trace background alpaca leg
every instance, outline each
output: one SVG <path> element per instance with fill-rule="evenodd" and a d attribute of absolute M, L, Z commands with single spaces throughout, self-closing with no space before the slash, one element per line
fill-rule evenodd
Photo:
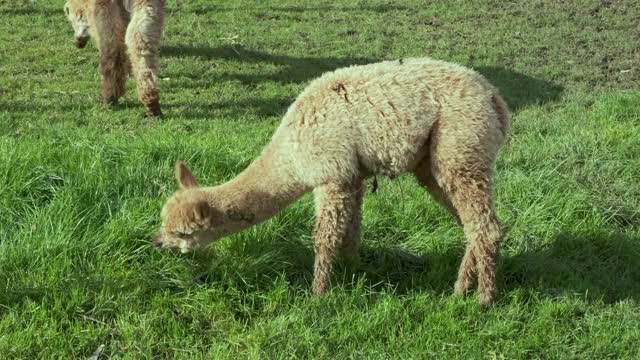
<path fill-rule="evenodd" d="M 316 212 L 316 222 L 313 233 L 315 259 L 314 264 L 314 277 L 312 290 L 315 295 L 325 294 L 330 284 L 330 278 L 337 253 L 343 245 L 346 238 L 352 227 L 358 201 L 358 187 L 350 184 L 328 184 L 314 189 Z"/>
<path fill-rule="evenodd" d="M 158 80 L 159 64 L 159 47 L 164 14 L 163 1 L 157 0 L 147 2 L 144 6 L 136 6 L 132 11 L 132 16 L 126 34 L 126 42 L 133 72 L 135 76 L 137 92 L 140 100 L 145 106 L 145 116 L 162 116 L 159 100 Z"/>
<path fill-rule="evenodd" d="M 116 103 L 125 93 L 129 67 L 124 39 L 125 39 L 126 24 L 123 18 L 116 2 L 108 0 L 96 0 L 94 12 L 94 18 L 96 41 L 99 53 L 99 71 L 101 78 L 103 102 L 111 104 Z"/>

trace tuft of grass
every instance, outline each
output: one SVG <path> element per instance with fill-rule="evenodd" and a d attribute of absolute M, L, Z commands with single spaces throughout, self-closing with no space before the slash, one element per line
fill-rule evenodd
<path fill-rule="evenodd" d="M 100 105 L 95 46 L 81 51 L 71 46 L 71 31 L 62 13 L 62 0 L 48 2 L 0 2 L 0 353 L 7 358 L 77 358 L 90 356 L 103 345 L 100 358 L 489 358 L 493 359 L 596 358 L 636 359 L 640 357 L 640 185 L 640 110 L 637 2 L 580 0 L 560 2 L 541 0 L 525 4 L 488 1 L 297 1 L 259 2 L 254 0 L 169 2 L 163 38 L 161 88 L 165 120 L 145 120 L 132 83 L 120 105 L 112 108 Z M 473 296 L 463 300 L 450 295 L 463 248 L 463 231 L 409 177 L 380 181 L 379 192 L 365 196 L 361 263 L 354 273 L 338 267 L 330 294 L 319 299 L 309 294 L 313 258 L 310 234 L 313 221 L 312 198 L 307 195 L 273 219 L 188 256 L 155 251 L 148 240 L 159 224 L 159 208 L 174 188 L 173 161 L 184 159 L 204 184 L 215 184 L 234 177 L 261 151 L 289 105 L 309 80 L 340 66 L 425 55 L 474 67 L 498 87 L 513 111 L 513 137 L 498 158 L 495 192 L 498 211 L 506 231 L 499 268 L 499 300 L 497 306 L 482 312 Z"/>

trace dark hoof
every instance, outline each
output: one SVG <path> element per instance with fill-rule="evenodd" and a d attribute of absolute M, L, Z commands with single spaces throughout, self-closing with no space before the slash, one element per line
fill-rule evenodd
<path fill-rule="evenodd" d="M 106 105 L 112 106 L 117 105 L 118 101 L 118 98 L 116 97 L 106 97 L 104 98 L 103 99 L 103 103 Z"/>
<path fill-rule="evenodd" d="M 155 100 L 150 103 L 146 104 L 145 109 L 146 107 L 145 116 L 148 117 L 162 117 L 163 115 L 160 108 L 160 104 L 158 100 Z"/>
<path fill-rule="evenodd" d="M 479 299 L 479 304 L 482 310 L 486 311 L 487 310 L 494 306 L 495 301 L 495 297 L 492 295 L 486 295 L 480 294 Z"/>
<path fill-rule="evenodd" d="M 145 117 L 150 118 L 161 118 L 163 117 L 163 113 L 159 110 L 161 109 L 156 109 L 152 110 L 147 110 L 145 113 Z"/>
<path fill-rule="evenodd" d="M 77 48 L 82 49 L 86 46 L 89 38 L 87 37 L 81 37 L 77 38 L 74 38 L 74 43 Z"/>

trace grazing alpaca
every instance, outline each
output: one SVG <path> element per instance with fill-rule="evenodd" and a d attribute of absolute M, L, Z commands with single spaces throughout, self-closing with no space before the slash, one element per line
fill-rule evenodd
<path fill-rule="evenodd" d="M 364 179 L 377 174 L 392 177 L 409 172 L 463 225 L 467 243 L 454 292 L 463 295 L 470 287 L 477 272 L 481 305 L 492 304 L 495 294 L 495 269 L 501 235 L 500 225 L 493 205 L 491 179 L 498 147 L 506 140 L 510 125 L 507 107 L 494 87 L 478 73 L 458 65 L 424 58 L 385 62 L 336 70 L 312 81 L 290 107 L 270 143 L 256 159 L 237 177 L 219 186 L 202 188 L 182 162 L 176 162 L 176 175 L 180 188 L 166 203 L 162 211 L 163 226 L 153 240 L 158 246 L 178 248 L 186 252 L 270 218 L 306 192 L 314 190 L 316 222 L 313 232 L 315 258 L 313 292 L 320 295 L 328 290 L 330 275 L 338 250 L 351 257 L 357 256 L 359 242 Z"/>
<path fill-rule="evenodd" d="M 99 71 L 101 76 L 103 100 L 107 103 L 116 103 L 125 92 L 128 73 L 132 69 L 135 76 L 138 95 L 146 110 L 145 116 L 161 116 L 158 85 L 159 57 L 159 46 L 164 14 L 164 0 L 67 0 L 64 6 L 64 11 L 74 30 L 74 41 L 77 47 L 83 48 L 90 37 L 94 37 L 99 53 Z"/>

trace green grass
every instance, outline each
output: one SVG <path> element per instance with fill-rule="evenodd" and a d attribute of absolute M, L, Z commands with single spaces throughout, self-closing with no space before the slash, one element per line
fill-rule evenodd
<path fill-rule="evenodd" d="M 640 359 L 640 95 L 638 1 L 537 1 L 508 3 L 497 1 L 292 1 L 170 1 L 162 48 L 162 100 L 166 117 L 161 122 L 144 119 L 131 82 L 127 96 L 115 109 L 100 105 L 95 48 L 75 50 L 60 0 L 18 2 L 0 1 L 0 352 L 2 358 L 84 358 L 105 344 L 100 358 L 319 358 Z M 233 177 L 258 154 L 289 105 L 310 79 L 340 66 L 425 55 L 478 68 L 500 89 L 513 111 L 514 137 L 501 153 L 497 164 L 496 201 L 506 232 L 498 274 L 499 296 L 497 306 L 482 312 L 474 296 L 462 300 L 452 296 L 452 286 L 463 250 L 463 231 L 409 178 L 381 182 L 378 192 L 365 197 L 362 263 L 354 275 L 339 268 L 333 280 L 334 290 L 323 299 L 310 296 L 312 200 L 308 195 L 271 220 L 187 257 L 154 250 L 148 240 L 159 225 L 159 208 L 175 187 L 172 171 L 175 159 L 185 159 L 202 183 L 212 185 Z"/>

